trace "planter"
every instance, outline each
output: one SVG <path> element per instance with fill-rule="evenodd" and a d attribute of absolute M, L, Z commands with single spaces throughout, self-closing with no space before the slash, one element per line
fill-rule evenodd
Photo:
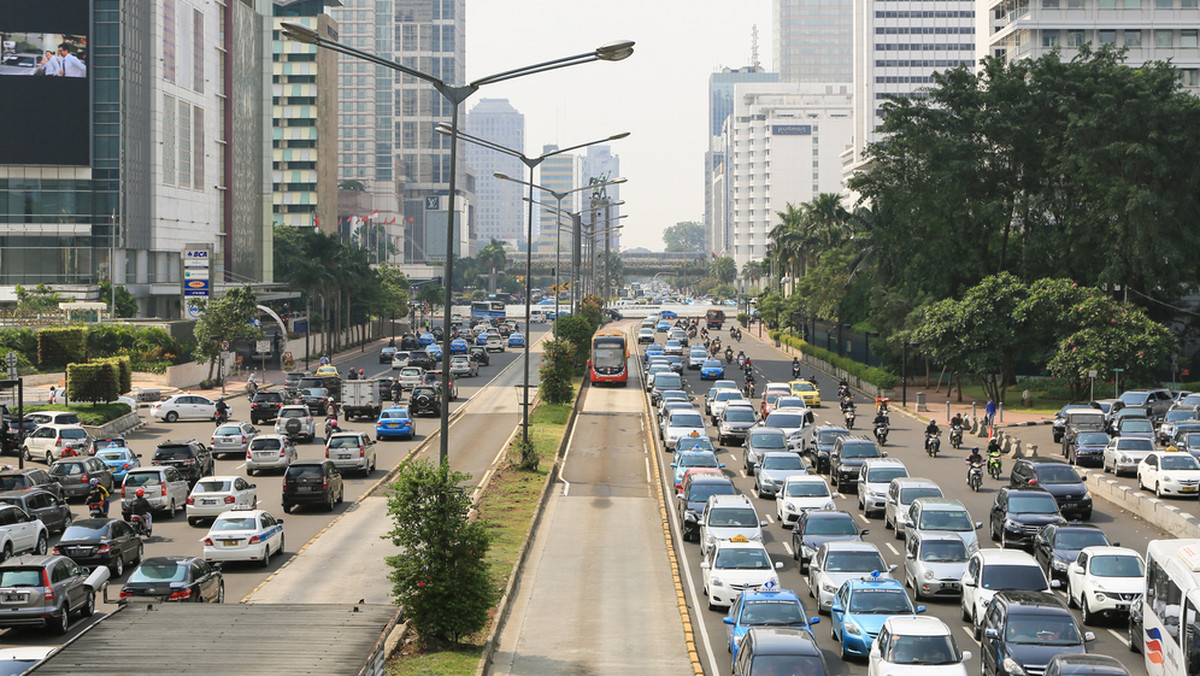
<path fill-rule="evenodd" d="M 100 426 L 93 426 L 83 425 L 84 429 L 94 438 L 100 439 L 109 438 L 122 435 L 143 425 L 141 418 L 135 410 L 127 414 Z"/>

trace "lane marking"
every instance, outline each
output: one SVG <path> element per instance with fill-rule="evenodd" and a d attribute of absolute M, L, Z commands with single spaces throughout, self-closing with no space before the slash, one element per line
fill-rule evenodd
<path fill-rule="evenodd" d="M 886 548 L 894 555 L 899 556 L 900 552 L 889 542 L 885 542 Z"/>
<path fill-rule="evenodd" d="M 652 479 L 650 467 L 649 457 L 648 455 L 644 457 L 646 478 L 648 484 L 652 483 Z"/>
<path fill-rule="evenodd" d="M 748 478 L 748 476 L 745 470 L 743 469 L 738 471 L 738 474 L 743 478 Z"/>
<path fill-rule="evenodd" d="M 789 556 L 794 558 L 795 554 L 789 542 L 785 541 L 781 543 Z"/>
<path fill-rule="evenodd" d="M 969 639 L 977 645 L 980 645 L 980 641 L 976 640 L 973 632 L 973 628 L 962 626 L 964 627 L 959 627 L 971 638 Z"/>
<path fill-rule="evenodd" d="M 861 519 L 864 524 L 869 525 L 872 523 L 870 521 L 864 514 L 860 513 L 856 515 L 860 519 Z"/>
<path fill-rule="evenodd" d="M 770 514 L 766 514 L 766 520 L 769 524 L 773 525 L 775 522 L 773 518 Z"/>
<path fill-rule="evenodd" d="M 1126 637 L 1123 636 L 1111 628 L 1107 628 L 1106 631 L 1128 648 L 1130 644 Z"/>

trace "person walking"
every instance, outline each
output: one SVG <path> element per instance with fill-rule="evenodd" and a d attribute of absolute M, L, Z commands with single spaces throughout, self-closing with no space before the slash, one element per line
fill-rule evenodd
<path fill-rule="evenodd" d="M 49 392 L 48 401 L 49 404 L 56 404 L 56 386 L 52 384 L 49 388 Z"/>
<path fill-rule="evenodd" d="M 997 405 L 993 399 L 989 397 L 985 408 L 985 412 L 987 420 L 987 425 L 991 428 L 994 424 L 994 419 L 997 412 Z"/>
<path fill-rule="evenodd" d="M 59 46 L 59 56 L 62 62 L 62 66 L 61 75 L 65 77 L 80 78 L 86 77 L 86 67 L 82 61 L 74 54 L 69 49 L 68 44 L 64 43 Z"/>

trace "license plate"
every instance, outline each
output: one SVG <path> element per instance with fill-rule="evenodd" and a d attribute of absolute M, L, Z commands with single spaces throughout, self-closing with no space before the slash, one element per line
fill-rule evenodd
<path fill-rule="evenodd" d="M 6 603 L 23 603 L 27 599 L 27 595 L 19 593 L 8 593 L 3 596 L 3 601 Z"/>
<path fill-rule="evenodd" d="M 208 505 L 213 505 L 217 504 L 217 500 L 211 500 L 205 499 L 204 501 L 203 499 L 203 504 Z"/>
<path fill-rule="evenodd" d="M 224 540 L 222 544 L 226 547 L 233 547 L 238 545 L 240 541 L 238 540 Z"/>
<path fill-rule="evenodd" d="M 303 486 L 299 488 L 299 492 L 312 492 L 316 489 L 314 487 Z"/>
<path fill-rule="evenodd" d="M 959 587 L 959 583 L 953 582 L 941 583 L 942 588 L 947 589 L 956 589 Z"/>
<path fill-rule="evenodd" d="M 1181 493 L 1188 493 L 1197 492 L 1197 487 L 1191 486 L 1181 487 Z"/>
<path fill-rule="evenodd" d="M 347 460 L 353 458 L 352 454 L 346 453 L 341 453 L 338 457 L 343 460 Z"/>

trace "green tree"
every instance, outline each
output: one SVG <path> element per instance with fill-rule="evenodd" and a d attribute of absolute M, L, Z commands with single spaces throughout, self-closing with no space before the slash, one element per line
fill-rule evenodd
<path fill-rule="evenodd" d="M 721 257 L 712 260 L 710 264 L 710 275 L 721 284 L 730 284 L 737 278 L 737 267 L 735 261 L 729 257 Z"/>
<path fill-rule="evenodd" d="M 544 341 L 542 359 L 539 369 L 540 378 L 539 393 L 543 400 L 550 404 L 570 403 L 573 395 L 573 381 L 576 371 L 575 365 L 576 345 L 566 338 Z M 565 317 L 560 320 L 560 331 L 562 322 L 569 318 Z"/>
<path fill-rule="evenodd" d="M 444 305 L 445 297 L 445 289 L 440 285 L 428 284 L 421 287 L 416 300 L 420 302 L 429 304 L 430 308 L 437 308 Z"/>
<path fill-rule="evenodd" d="M 113 315 L 120 318 L 130 318 L 135 317 L 138 311 L 138 306 L 133 296 L 124 285 L 117 285 L 114 294 L 112 290 L 112 283 L 108 280 L 104 280 L 99 283 L 100 293 L 100 299 L 105 302 L 111 313 L 113 309 L 113 298 L 115 294 L 116 309 Z"/>
<path fill-rule="evenodd" d="M 197 357 L 208 360 L 210 365 L 208 377 L 211 381 L 222 340 L 254 340 L 262 337 L 261 329 L 251 324 L 257 312 L 255 295 L 248 285 L 231 289 L 219 298 L 206 302 L 192 301 L 202 309 L 201 316 L 194 329 Z"/>
<path fill-rule="evenodd" d="M 493 238 L 490 243 L 478 251 L 474 259 L 476 268 L 480 274 L 488 279 L 488 288 L 493 294 L 497 290 L 494 281 L 494 274 L 503 273 L 507 265 L 507 257 L 502 244 Z"/>
<path fill-rule="evenodd" d="M 667 252 L 677 252 L 700 253 L 705 250 L 705 232 L 703 224 L 690 221 L 682 221 L 666 228 L 663 234 L 664 245 Z"/>
<path fill-rule="evenodd" d="M 470 475 L 451 471 L 447 465 L 436 466 L 428 460 L 404 463 L 388 494 L 388 511 L 394 526 L 386 537 L 402 552 L 387 558 L 395 601 L 404 606 L 406 618 L 426 643 L 457 641 L 486 627 L 490 609 L 498 598 L 498 590 L 491 576 L 486 558 L 491 539 L 485 522 L 469 519 L 472 502 L 464 483 L 470 480 Z"/>
<path fill-rule="evenodd" d="M 32 290 L 19 284 L 14 288 L 18 300 L 17 309 L 35 312 L 57 309 L 60 303 L 66 300 L 46 285 L 40 283 Z"/>

